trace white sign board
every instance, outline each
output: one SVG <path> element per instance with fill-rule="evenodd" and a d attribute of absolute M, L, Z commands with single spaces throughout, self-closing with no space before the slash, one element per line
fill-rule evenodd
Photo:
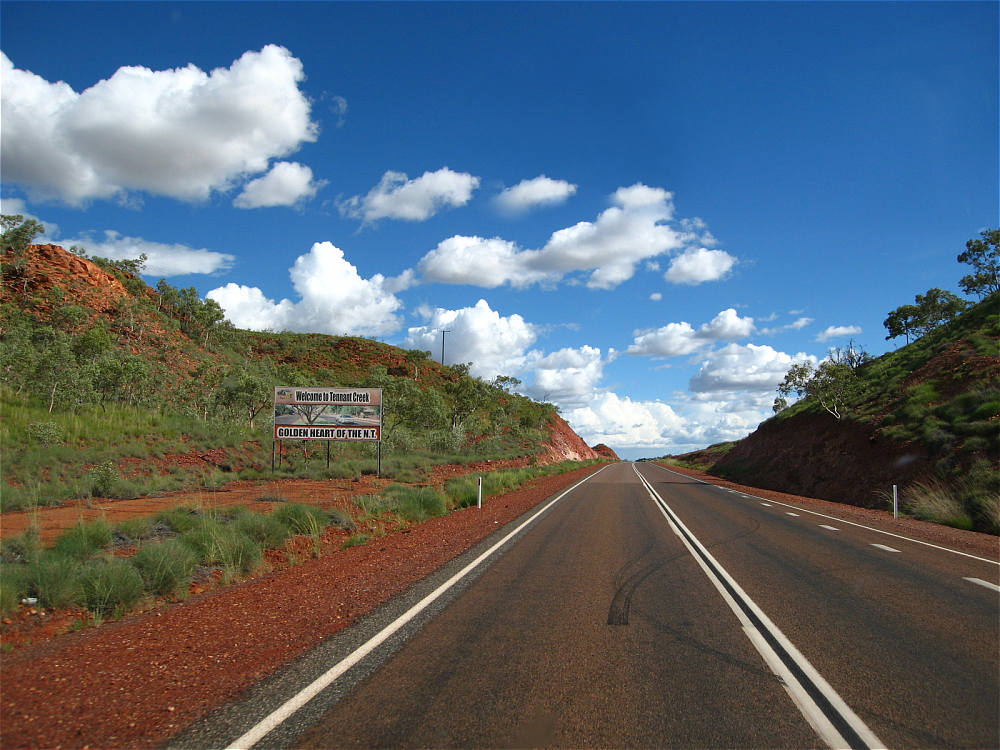
<path fill-rule="evenodd" d="M 303 440 L 381 441 L 382 402 L 382 389 L 303 387 L 276 387 L 274 403 L 274 439 L 279 440 L 293 439 Z"/>

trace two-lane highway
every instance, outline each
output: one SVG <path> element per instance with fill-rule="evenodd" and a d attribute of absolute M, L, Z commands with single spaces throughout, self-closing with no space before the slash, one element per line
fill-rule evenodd
<path fill-rule="evenodd" d="M 998 738 L 998 594 L 967 579 L 997 584 L 997 563 L 930 548 L 707 485 L 653 465 L 612 464 L 558 499 L 475 571 L 478 577 L 350 688 L 320 685 L 327 697 L 323 712 L 288 710 L 281 727 L 270 734 L 233 723 L 230 736 L 243 745 L 317 747 L 804 747 L 828 745 L 922 747 L 996 747 Z"/>

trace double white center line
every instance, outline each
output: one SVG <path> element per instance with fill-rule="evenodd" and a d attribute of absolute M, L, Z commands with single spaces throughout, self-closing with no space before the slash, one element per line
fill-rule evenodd
<path fill-rule="evenodd" d="M 678 536 L 742 624 L 743 630 L 769 667 L 779 679 L 797 707 L 822 740 L 831 748 L 881 748 L 886 746 L 837 693 L 691 532 L 633 465 L 633 469 L 674 532 Z"/>

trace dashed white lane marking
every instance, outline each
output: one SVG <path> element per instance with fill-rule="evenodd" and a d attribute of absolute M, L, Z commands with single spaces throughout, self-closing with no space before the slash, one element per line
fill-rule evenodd
<path fill-rule="evenodd" d="M 898 553 L 901 551 L 888 546 L 875 543 L 872 543 L 871 546 L 890 552 Z"/>
<path fill-rule="evenodd" d="M 799 517 L 800 514 L 792 512 L 787 512 L 786 510 L 786 515 L 795 517 Z"/>
<path fill-rule="evenodd" d="M 819 527 L 822 528 L 832 531 L 838 531 L 840 530 L 836 528 L 828 525 L 823 524 L 819 524 Z"/>
<path fill-rule="evenodd" d="M 797 508 L 804 512 L 853 526 L 936 549 L 965 557 L 1000 566 L 1000 560 L 986 558 L 945 547 L 902 535 L 893 533 L 855 522 L 802 508 Z M 688 475 L 681 474 L 654 463 L 653 465 L 660 469 L 684 478 L 691 479 Z M 712 486 L 718 486 L 700 479 L 692 478 L 696 483 Z M 777 501 L 773 501 L 777 504 L 787 507 L 798 507 Z M 752 495 L 746 497 L 760 499 Z M 770 505 L 762 502 L 761 505 Z"/>
<path fill-rule="evenodd" d="M 962 579 L 975 584 L 980 585 L 998 592 L 1000 592 L 1000 586 L 984 580 L 978 578 L 970 577 L 965 577 Z"/>
<path fill-rule="evenodd" d="M 761 505 L 765 507 L 771 507 L 773 506 L 769 503 L 766 503 L 762 502 Z"/>

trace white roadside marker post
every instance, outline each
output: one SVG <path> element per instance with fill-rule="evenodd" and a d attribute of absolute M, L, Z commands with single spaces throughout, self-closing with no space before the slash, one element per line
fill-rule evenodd
<path fill-rule="evenodd" d="M 894 484 L 892 487 L 893 495 L 893 510 L 894 518 L 898 518 L 898 494 L 897 485 Z"/>
<path fill-rule="evenodd" d="M 481 510 L 482 498 L 482 479 L 481 475 L 478 479 L 478 487 L 477 504 L 477 508 Z"/>

